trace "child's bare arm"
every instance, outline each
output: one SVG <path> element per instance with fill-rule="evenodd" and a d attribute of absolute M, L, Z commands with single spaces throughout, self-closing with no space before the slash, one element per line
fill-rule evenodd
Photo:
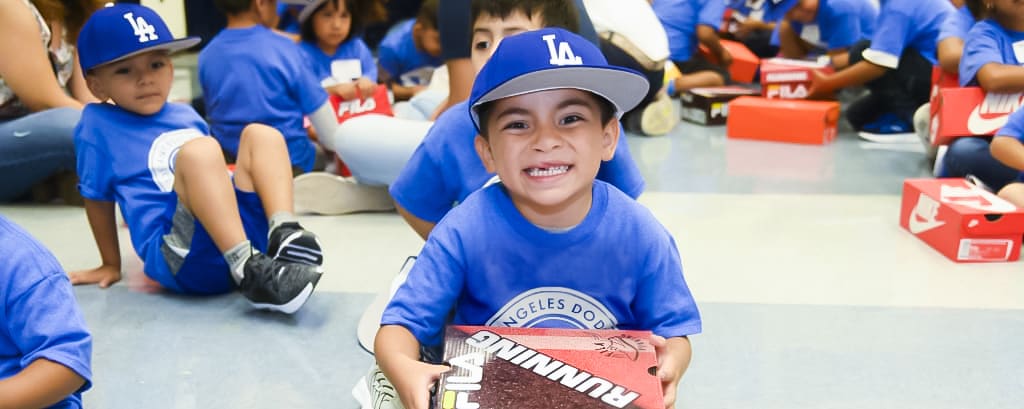
<path fill-rule="evenodd" d="M 437 224 L 419 218 L 411 213 L 396 202 L 395 205 L 397 211 L 403 218 L 423 240 L 427 240 L 430 233 Z"/>
<path fill-rule="evenodd" d="M 997 136 L 992 139 L 990 146 L 990 151 L 993 157 L 1005 165 L 1014 169 L 1020 170 L 1024 170 L 1024 145 L 1014 137 L 1002 136 Z"/>
<path fill-rule="evenodd" d="M 117 231 L 114 202 L 97 201 L 86 199 L 84 200 L 87 217 L 101 257 L 101 265 L 93 269 L 76 271 L 68 273 L 72 284 L 98 284 L 102 288 L 106 288 L 120 280 L 121 276 L 121 263 Z"/>
<path fill-rule="evenodd" d="M 831 95 L 834 91 L 851 86 L 861 85 L 883 76 L 888 68 L 866 61 L 860 61 L 843 70 L 831 75 L 824 75 L 817 71 L 813 71 L 814 76 L 811 88 L 809 91 L 808 99 L 813 99 L 825 97 Z"/>
<path fill-rule="evenodd" d="M 994 63 L 988 63 L 981 67 L 977 73 L 977 79 L 979 86 L 989 92 L 1019 92 L 1024 91 L 1024 67 L 1013 65 Z"/>
<path fill-rule="evenodd" d="M 732 56 L 722 45 L 716 29 L 712 27 L 701 24 L 697 28 L 696 32 L 699 43 L 707 47 L 711 54 L 718 59 L 718 65 L 725 67 L 729 67 L 732 62 Z"/>
<path fill-rule="evenodd" d="M 0 409 L 13 409 L 49 407 L 61 401 L 82 387 L 85 381 L 82 377 L 70 369 L 60 364 L 44 359 L 37 359 L 14 376 L 0 380 L 0 405 Z"/>
<path fill-rule="evenodd" d="M 677 398 L 676 393 L 679 381 L 689 366 L 692 352 L 690 343 L 687 337 L 673 337 L 667 339 L 653 334 L 652 339 L 658 358 L 658 369 L 657 374 L 662 383 L 665 405 L 666 409 L 674 408 Z"/>
<path fill-rule="evenodd" d="M 375 355 L 378 365 L 387 378 L 394 386 L 405 408 L 410 409 L 428 409 L 430 389 L 436 382 L 442 373 L 448 370 L 446 366 L 429 364 L 420 361 L 419 343 L 410 331 L 404 327 L 397 325 L 384 325 L 379 330 L 376 336 L 374 346 Z"/>

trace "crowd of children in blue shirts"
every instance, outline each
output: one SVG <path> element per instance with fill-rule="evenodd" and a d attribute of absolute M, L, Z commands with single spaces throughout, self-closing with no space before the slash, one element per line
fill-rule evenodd
<path fill-rule="evenodd" d="M 169 53 L 197 44 L 197 38 L 175 39 L 158 14 L 143 6 L 120 4 L 97 11 L 82 29 L 76 49 L 90 91 L 103 102 L 87 105 L 75 133 L 79 187 L 101 259 L 100 267 L 64 274 L 54 258 L 25 232 L 0 217 L 0 237 L 17 248 L 0 278 L 5 332 L 0 333 L 0 395 L 26 406 L 81 407 L 81 393 L 92 385 L 89 363 L 92 340 L 74 303 L 69 284 L 113 285 L 122 277 L 114 205 L 120 208 L 147 275 L 170 291 L 195 294 L 241 293 L 254 307 L 294 314 L 309 299 L 320 278 L 326 246 L 296 221 L 293 176 L 322 168 L 316 140 L 343 138 L 327 95 L 350 99 L 371 93 L 383 82 L 399 100 L 413 98 L 442 63 L 436 1 L 427 0 L 418 18 L 395 25 L 374 54 L 357 34 L 368 24 L 384 19 L 380 2 L 352 0 L 285 0 L 295 36 L 272 29 L 282 16 L 274 1 L 215 0 L 229 23 L 199 54 L 205 118 L 186 105 L 166 102 L 174 74 Z M 646 74 L 618 66 L 601 54 L 605 44 L 576 35 L 585 14 L 570 0 L 475 0 L 471 2 L 471 61 L 477 72 L 468 101 L 454 101 L 433 122 L 387 187 L 399 213 L 427 243 L 384 313 L 376 343 L 378 372 L 394 384 L 392 396 L 377 401 L 425 408 L 431 385 L 443 369 L 423 347 L 437 346 L 447 323 L 497 325 L 508 303 L 553 292 L 589 303 L 604 315 L 571 321 L 572 327 L 646 329 L 655 333 L 668 408 L 691 357 L 688 336 L 701 332 L 700 315 L 686 285 L 674 238 L 635 200 L 645 184 L 625 144 L 619 118 L 652 99 Z M 720 34 L 744 42 L 760 54 L 827 58 L 837 73 L 814 78 L 811 97 L 862 84 L 869 91 L 850 105 L 846 117 L 855 128 L 885 135 L 910 130 L 929 93 L 932 66 L 959 75 L 960 84 L 997 92 L 1024 92 L 1024 9 L 1007 0 L 671 0 L 653 0 L 650 8 L 662 23 L 667 43 L 666 56 L 682 73 L 664 86 L 671 95 L 693 87 L 729 83 L 730 53 L 718 43 Z M 938 172 L 949 177 L 971 175 L 1015 204 L 1023 206 L 1024 114 L 1014 114 L 997 136 L 956 138 L 942 157 Z M 735 30 L 721 31 L 726 8 L 740 16 Z M 567 321 L 536 318 L 537 326 L 565 326 Z M 36 318 L 49 313 L 68 318 L 57 323 Z M 704 45 L 712 59 L 695 51 Z"/>

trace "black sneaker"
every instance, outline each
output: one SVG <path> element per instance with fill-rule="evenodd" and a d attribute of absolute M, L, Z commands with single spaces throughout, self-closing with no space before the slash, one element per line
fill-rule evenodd
<path fill-rule="evenodd" d="M 268 242 L 267 254 L 276 260 L 319 266 L 323 264 L 323 256 L 320 243 L 316 235 L 303 229 L 297 222 L 287 222 L 279 225 L 271 231 Z"/>
<path fill-rule="evenodd" d="M 244 277 L 239 285 L 239 290 L 250 302 L 254 308 L 270 310 L 291 314 L 303 306 L 312 293 L 322 274 L 323 267 L 275 260 L 262 253 L 255 253 L 246 262 L 243 268 Z"/>

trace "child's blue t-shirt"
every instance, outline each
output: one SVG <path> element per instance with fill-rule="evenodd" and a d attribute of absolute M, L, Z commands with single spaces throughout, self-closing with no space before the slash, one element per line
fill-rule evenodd
<path fill-rule="evenodd" d="M 314 43 L 303 41 L 300 45 L 308 65 L 321 85 L 326 85 L 324 81 L 351 81 L 363 76 L 376 83 L 378 76 L 377 67 L 371 51 L 362 39 L 358 37 L 352 37 L 340 45 L 332 55 L 328 55 Z M 334 68 L 335 64 L 340 64 L 346 62 L 351 62 L 353 69 L 357 64 L 359 69 L 358 73 L 353 70 L 342 70 Z M 340 74 L 350 78 L 337 78 Z"/>
<path fill-rule="evenodd" d="M 1009 115 L 1007 122 L 995 135 L 1002 136 L 1013 137 L 1020 141 L 1024 142 L 1024 110 L 1018 110 Z"/>
<path fill-rule="evenodd" d="M 721 0 L 655 0 L 652 4 L 652 8 L 664 27 L 669 43 L 671 61 L 689 61 L 698 50 L 698 42 L 696 34 L 698 25 L 703 25 L 711 27 L 717 31 L 722 24 L 725 10 L 725 2 Z"/>
<path fill-rule="evenodd" d="M 87 329 L 66 274 L 51 252 L 44 247 L 25 231 L 0 215 L 0 240 L 5 246 L 3 260 L 0 264 L 0 327 L 0 379 L 11 378 L 38 359 L 45 359 L 67 367 L 85 380 L 85 385 L 50 408 L 77 409 L 82 407 L 81 393 L 90 388 L 92 376 L 90 367 L 92 351 L 92 339 Z"/>
<path fill-rule="evenodd" d="M 464 100 L 447 110 L 437 119 L 389 189 L 390 194 L 401 207 L 422 220 L 437 223 L 458 203 L 470 195 L 484 186 L 497 175 L 486 170 L 474 147 L 474 142 L 477 132 L 468 113 L 468 105 Z M 638 197 L 644 189 L 644 180 L 629 151 L 624 133 L 622 133 L 612 160 L 601 164 L 597 178 L 610 183 L 633 198 Z"/>
<path fill-rule="evenodd" d="M 962 39 L 966 39 L 970 28 L 975 24 L 975 19 L 966 5 L 957 9 L 957 12 L 952 15 L 948 16 L 946 22 L 942 25 L 937 39 L 937 43 L 945 39 L 953 37 Z"/>
<path fill-rule="evenodd" d="M 533 225 L 519 213 L 503 185 L 496 184 L 475 193 L 450 212 L 431 234 L 403 285 L 399 287 L 383 314 L 381 325 L 400 325 L 410 330 L 423 346 L 439 345 L 445 324 L 554 328 L 650 330 L 663 337 L 687 336 L 701 332 L 701 320 L 697 307 L 684 279 L 677 247 L 671 235 L 646 208 L 607 183 L 594 181 L 592 206 L 582 223 L 565 232 L 553 233 Z"/>
<path fill-rule="evenodd" d="M 248 124 L 259 123 L 274 127 L 284 135 L 292 164 L 306 171 L 312 170 L 316 150 L 303 125 L 303 116 L 311 114 L 327 102 L 327 94 L 306 64 L 306 57 L 293 41 L 262 26 L 221 30 L 199 54 L 199 78 L 213 135 L 227 152 L 237 155 L 241 132 Z"/>
<path fill-rule="evenodd" d="M 150 246 L 159 246 L 166 226 L 170 226 L 177 197 L 174 188 L 174 161 L 182 145 L 190 140 L 210 135 L 206 124 L 190 106 L 168 102 L 161 111 L 149 116 L 139 115 L 108 103 L 90 103 L 84 108 L 81 119 L 74 132 L 79 189 L 83 197 L 97 201 L 116 201 L 126 221 L 134 249 L 141 258 L 148 253 Z"/>
<path fill-rule="evenodd" d="M 429 81 L 429 73 L 444 62 L 438 57 L 433 57 L 417 48 L 413 36 L 413 27 L 416 19 L 411 19 L 396 25 L 388 33 L 381 42 L 378 49 L 378 58 L 380 67 L 389 75 L 392 80 L 404 86 L 426 85 Z"/>
<path fill-rule="evenodd" d="M 964 46 L 959 68 L 959 81 L 961 86 L 978 86 L 977 74 L 984 65 L 991 63 L 1011 65 L 1024 65 L 1024 32 L 1011 31 L 1004 28 L 993 20 L 987 19 L 977 22 L 969 31 Z"/>
<path fill-rule="evenodd" d="M 804 39 L 816 47 L 824 51 L 848 48 L 859 41 L 871 38 L 874 32 L 879 10 L 870 0 L 820 0 L 818 12 L 814 23 L 805 25 L 799 22 L 791 22 L 793 30 Z M 778 25 L 772 34 L 771 45 L 780 45 Z"/>
<path fill-rule="evenodd" d="M 936 44 L 940 28 L 951 14 L 957 12 L 948 0 L 887 0 L 882 2 L 874 34 L 871 38 L 871 46 L 861 54 L 865 60 L 880 66 L 892 69 L 898 69 L 900 59 L 906 49 L 912 48 L 933 65 L 937 65 Z"/>

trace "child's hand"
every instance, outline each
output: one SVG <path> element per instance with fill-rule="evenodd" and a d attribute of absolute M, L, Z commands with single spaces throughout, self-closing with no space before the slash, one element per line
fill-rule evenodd
<path fill-rule="evenodd" d="M 373 94 L 376 90 L 378 84 L 365 77 L 359 77 L 355 82 L 361 93 L 363 99 L 371 98 Z"/>
<path fill-rule="evenodd" d="M 423 362 L 410 360 L 408 365 L 400 371 L 405 374 L 398 379 L 393 379 L 394 385 L 399 394 L 401 401 L 406 409 L 428 409 L 429 405 L 430 391 L 442 374 L 450 369 L 447 365 L 436 365 Z"/>
<path fill-rule="evenodd" d="M 676 394 L 679 381 L 689 365 L 690 353 L 689 340 L 682 337 L 674 338 L 670 341 L 658 335 L 652 335 L 651 341 L 655 348 L 658 361 L 657 375 L 662 384 L 665 408 L 670 409 L 675 408 Z"/>
<path fill-rule="evenodd" d="M 69 273 L 69 277 L 73 285 L 86 284 L 98 284 L 100 288 L 107 288 L 121 280 L 121 275 L 120 268 L 116 266 L 106 265 L 102 265 L 93 269 L 74 271 Z"/>
<path fill-rule="evenodd" d="M 807 99 L 824 99 L 830 96 L 833 91 L 827 75 L 817 70 L 811 70 L 811 86 L 808 92 Z"/>

